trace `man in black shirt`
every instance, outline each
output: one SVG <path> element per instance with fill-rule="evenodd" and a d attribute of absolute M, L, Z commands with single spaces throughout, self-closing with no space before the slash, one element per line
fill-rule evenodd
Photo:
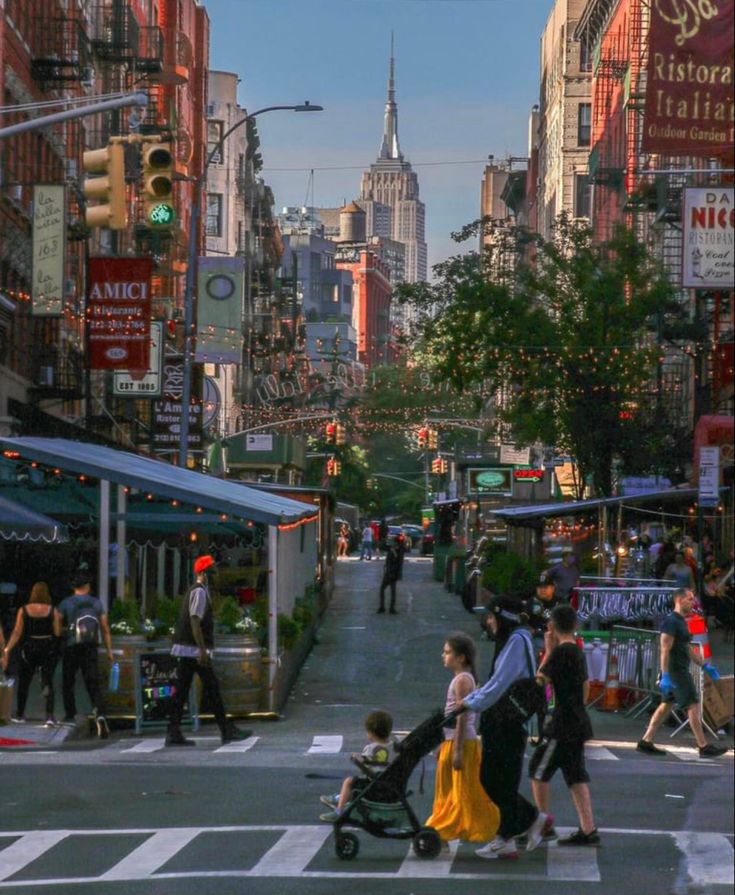
<path fill-rule="evenodd" d="M 707 743 L 703 730 L 699 698 L 690 670 L 690 662 L 697 664 L 714 680 L 719 678 L 718 670 L 705 661 L 701 653 L 691 645 L 692 637 L 685 618 L 692 613 L 695 599 L 693 592 L 686 588 L 679 588 L 673 593 L 674 611 L 665 618 L 661 630 L 660 661 L 661 676 L 659 685 L 662 695 L 662 702 L 651 717 L 647 730 L 637 745 L 637 749 L 648 754 L 663 755 L 666 751 L 656 746 L 653 741 L 656 732 L 675 704 L 682 711 L 687 713 L 689 724 L 697 742 L 700 757 L 716 757 L 728 752 L 727 748 Z"/>
<path fill-rule="evenodd" d="M 601 840 L 594 824 L 583 745 L 593 734 L 590 720 L 585 707 L 588 688 L 585 656 L 575 641 L 576 613 L 570 605 L 559 605 L 552 610 L 545 638 L 545 655 L 537 673 L 537 680 L 544 685 L 553 684 L 555 700 L 554 711 L 544 730 L 544 738 L 531 759 L 529 770 L 533 795 L 540 812 L 549 813 L 550 791 L 549 782 L 557 769 L 561 769 L 579 818 L 579 829 L 569 837 L 559 840 L 559 845 L 598 846 Z"/>
<path fill-rule="evenodd" d="M 397 614 L 396 603 L 396 582 L 400 579 L 401 563 L 397 545 L 393 537 L 387 542 L 387 550 L 383 575 L 380 590 L 380 603 L 377 613 L 385 613 L 385 592 L 386 588 L 390 588 L 390 605 L 389 612 L 392 614 Z"/>

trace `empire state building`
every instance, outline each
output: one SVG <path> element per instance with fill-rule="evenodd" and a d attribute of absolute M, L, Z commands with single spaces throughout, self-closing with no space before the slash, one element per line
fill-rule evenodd
<path fill-rule="evenodd" d="M 362 176 L 360 205 L 366 210 L 368 235 L 391 239 L 405 245 L 405 267 L 404 278 L 407 283 L 425 281 L 427 276 L 427 249 L 425 239 L 425 205 L 420 201 L 418 177 L 404 157 L 400 149 L 398 134 L 398 112 L 395 97 L 395 86 L 393 45 L 391 39 L 391 54 L 390 58 L 387 101 L 385 106 L 383 138 L 378 158 Z"/>

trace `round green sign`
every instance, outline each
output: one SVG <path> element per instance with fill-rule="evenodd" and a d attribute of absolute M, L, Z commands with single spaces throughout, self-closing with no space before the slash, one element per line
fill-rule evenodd
<path fill-rule="evenodd" d="M 175 222 L 176 216 L 174 207 L 167 203 L 162 202 L 154 205 L 150 208 L 148 219 L 150 224 L 156 226 L 169 226 Z"/>
<path fill-rule="evenodd" d="M 479 491 L 495 491 L 506 490 L 508 487 L 508 479 L 507 474 L 501 471 L 491 470 L 481 472 L 476 475 L 476 489 Z"/>

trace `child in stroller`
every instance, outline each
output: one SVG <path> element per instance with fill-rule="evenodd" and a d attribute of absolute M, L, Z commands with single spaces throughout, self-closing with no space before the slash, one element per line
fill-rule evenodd
<path fill-rule="evenodd" d="M 440 853 L 442 845 L 439 835 L 433 828 L 422 826 L 407 799 L 412 794 L 407 791 L 408 782 L 417 764 L 444 741 L 443 728 L 452 721 L 458 712 L 446 715 L 441 711 L 436 711 L 407 735 L 401 742 L 395 744 L 396 756 L 384 768 L 353 787 L 345 804 L 330 819 L 334 825 L 336 855 L 345 860 L 355 859 L 359 850 L 359 840 L 355 834 L 343 829 L 348 826 L 363 829 L 374 837 L 394 839 L 412 839 L 414 851 L 419 858 L 434 858 Z"/>

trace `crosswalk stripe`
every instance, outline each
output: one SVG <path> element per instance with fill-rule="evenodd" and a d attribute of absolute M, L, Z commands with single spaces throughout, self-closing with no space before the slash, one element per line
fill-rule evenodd
<path fill-rule="evenodd" d="M 68 831 L 37 831 L 26 833 L 18 840 L 0 852 L 0 880 L 4 880 L 18 872 L 68 836 Z"/>
<path fill-rule="evenodd" d="M 458 840 L 449 843 L 449 848 L 444 848 L 437 857 L 430 861 L 418 857 L 411 847 L 397 872 L 397 877 L 421 878 L 449 877 L 452 869 L 452 864 L 457 853 L 459 844 Z"/>
<path fill-rule="evenodd" d="M 244 740 L 232 742 L 221 746 L 213 751 L 216 753 L 240 752 L 239 753 L 245 752 L 252 748 L 259 741 L 260 737 L 256 736 L 251 736 Z"/>
<path fill-rule="evenodd" d="M 620 759 L 607 748 L 603 746 L 596 746 L 585 744 L 585 755 L 588 760 L 608 760 L 619 761 Z"/>
<path fill-rule="evenodd" d="M 677 831 L 673 835 L 679 849 L 684 853 L 687 873 L 693 885 L 697 887 L 704 887 L 719 884 L 733 886 L 735 879 L 733 864 L 733 848 L 726 836 L 714 833 L 701 833 Z"/>
<path fill-rule="evenodd" d="M 157 737 L 144 740 L 131 747 L 121 750 L 121 752 L 128 753 L 150 753 L 158 750 L 164 747 L 165 743 L 165 737 Z"/>
<path fill-rule="evenodd" d="M 601 878 L 597 857 L 597 849 L 583 846 L 559 846 L 555 844 L 550 844 L 547 849 L 547 875 L 549 879 L 556 880 L 599 882 Z M 565 836 L 575 831 L 572 828 L 565 829 L 557 826 L 558 835 Z"/>
<path fill-rule="evenodd" d="M 173 830 L 163 830 L 157 832 L 130 853 L 100 877 L 100 881 L 144 879 L 148 877 L 190 843 L 201 831 L 197 828 L 178 828 Z"/>
<path fill-rule="evenodd" d="M 260 860 L 251 870 L 249 875 L 256 876 L 268 875 L 287 876 L 300 876 L 322 847 L 332 832 L 332 827 L 324 824 L 319 826 L 306 826 L 287 829 L 278 841 Z"/>
<path fill-rule="evenodd" d="M 710 758 L 703 758 L 699 756 L 698 749 L 692 748 L 687 748 L 685 749 L 679 749 L 675 751 L 671 749 L 667 749 L 667 751 L 681 761 L 696 761 L 703 764 L 711 764 L 715 763 L 715 760 Z"/>
<path fill-rule="evenodd" d="M 344 737 L 340 735 L 338 736 L 314 736 L 312 746 L 308 749 L 307 754 L 334 754 L 340 752 L 342 749 Z"/>

